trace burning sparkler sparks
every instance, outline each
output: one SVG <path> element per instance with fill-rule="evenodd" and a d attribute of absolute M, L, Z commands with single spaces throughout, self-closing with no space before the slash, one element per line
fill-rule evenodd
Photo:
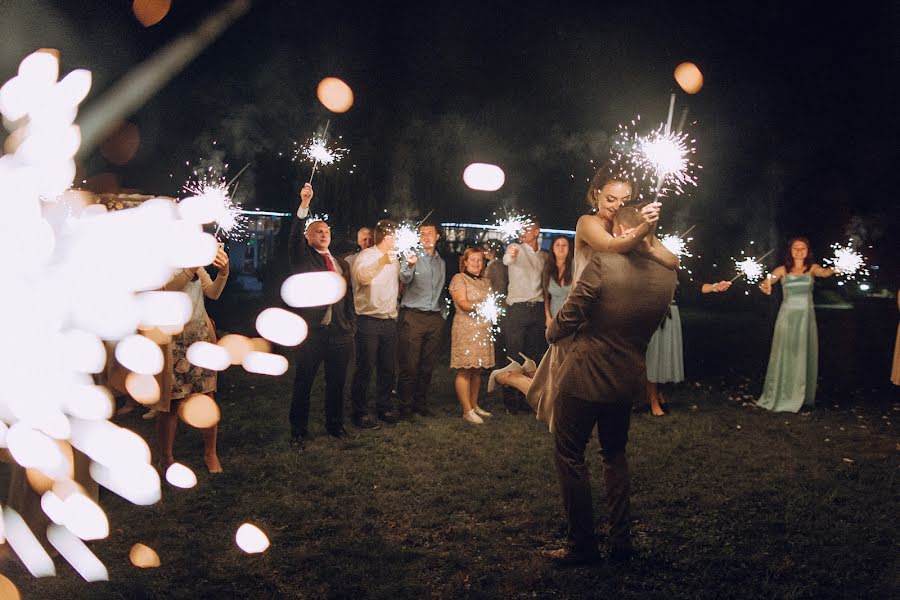
<path fill-rule="evenodd" d="M 766 274 L 766 269 L 761 260 L 773 253 L 772 249 L 758 259 L 751 256 L 746 256 L 741 259 L 733 259 L 735 263 L 735 267 L 738 273 L 731 281 L 734 281 L 743 276 L 749 284 L 754 284 L 761 280 Z M 742 250 L 742 255 L 745 253 Z"/>
<path fill-rule="evenodd" d="M 830 246 L 834 252 L 834 256 L 823 260 L 824 264 L 833 268 L 836 274 L 848 280 L 852 280 L 858 276 L 868 276 L 869 274 L 865 258 L 862 254 L 855 250 L 852 238 L 845 247 L 837 243 Z"/>
<path fill-rule="evenodd" d="M 326 213 L 320 215 L 320 214 L 313 213 L 308 216 L 305 222 L 304 234 L 308 231 L 309 227 L 312 223 L 319 222 L 327 222 L 330 216 Z"/>
<path fill-rule="evenodd" d="M 183 218 L 200 223 L 216 223 L 216 236 L 221 232 L 230 239 L 240 241 L 246 235 L 248 218 L 242 213 L 241 206 L 233 200 L 229 190 L 231 184 L 222 177 L 216 175 L 214 169 L 210 168 L 203 172 L 194 171 L 192 180 L 188 181 L 183 187 L 184 192 L 190 195 L 181 202 L 180 211 Z"/>
<path fill-rule="evenodd" d="M 418 230 L 414 223 L 403 222 L 395 229 L 395 249 L 398 255 L 404 258 L 422 251 L 423 247 L 420 241 Z"/>
<path fill-rule="evenodd" d="M 528 216 L 516 214 L 508 214 L 505 218 L 499 219 L 494 223 L 494 228 L 506 242 L 517 241 L 523 232 L 534 224 L 533 220 Z"/>
<path fill-rule="evenodd" d="M 620 124 L 613 139 L 610 161 L 619 168 L 623 176 L 631 180 L 654 186 L 659 196 L 683 194 L 686 186 L 697 186 L 696 170 L 703 167 L 691 161 L 691 156 L 696 152 L 695 141 L 688 133 L 670 131 L 664 123 L 647 135 L 639 135 L 635 130 L 640 120 L 639 116 L 629 124 Z M 643 194 L 639 192 L 639 198 L 643 199 Z"/>
<path fill-rule="evenodd" d="M 345 148 L 334 146 L 329 146 L 327 138 L 328 129 L 330 125 L 330 121 L 328 121 L 322 135 L 315 135 L 308 140 L 305 144 L 299 145 L 295 142 L 294 160 L 306 160 L 311 161 L 313 165 L 309 181 L 310 184 L 319 165 L 328 166 L 338 162 L 350 151 Z"/>

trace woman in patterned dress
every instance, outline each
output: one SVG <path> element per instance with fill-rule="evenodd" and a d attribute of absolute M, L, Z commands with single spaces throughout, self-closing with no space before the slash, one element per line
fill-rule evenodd
<path fill-rule="evenodd" d="M 451 368 L 457 369 L 455 384 L 456 393 L 463 410 L 463 419 L 474 424 L 483 424 L 483 417 L 488 417 L 492 415 L 478 406 L 478 399 L 482 369 L 493 367 L 495 361 L 491 322 L 474 316 L 477 305 L 488 297 L 492 292 L 490 281 L 484 276 L 484 255 L 481 247 L 468 247 L 460 259 L 460 272 L 451 279 L 449 288 L 456 309 L 451 332 Z"/>
<path fill-rule="evenodd" d="M 190 297 L 193 309 L 190 320 L 185 324 L 182 332 L 173 336 L 171 345 L 173 372 L 173 381 L 170 394 L 161 391 L 161 400 L 151 407 L 158 411 L 158 431 L 160 458 L 160 467 L 163 473 L 175 460 L 173 456 L 174 439 L 177 428 L 178 406 L 183 399 L 200 394 L 212 396 L 216 390 L 217 378 L 216 372 L 192 365 L 186 357 L 188 348 L 194 343 L 200 341 L 216 343 L 216 336 L 205 307 L 204 296 L 214 300 L 220 298 L 229 274 L 229 263 L 227 254 L 220 247 L 212 264 L 219 269 L 216 279 L 212 279 L 203 267 L 183 269 L 176 273 L 163 289 L 167 291 L 182 291 Z M 210 473 L 222 473 L 222 468 L 216 452 L 217 425 L 202 430 L 204 445 L 204 459 Z"/>

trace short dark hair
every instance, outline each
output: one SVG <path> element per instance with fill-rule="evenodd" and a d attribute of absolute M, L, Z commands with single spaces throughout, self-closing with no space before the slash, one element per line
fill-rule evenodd
<path fill-rule="evenodd" d="M 631 206 L 620 207 L 616 213 L 614 220 L 614 225 L 622 225 L 628 228 L 633 228 L 639 226 L 643 220 L 639 208 Z"/>
<path fill-rule="evenodd" d="M 383 219 L 378 221 L 375 227 L 374 236 L 374 240 L 376 245 L 380 243 L 386 237 L 390 235 L 394 235 L 397 228 L 400 225 L 395 221 L 387 219 Z"/>
<path fill-rule="evenodd" d="M 432 220 L 425 220 L 418 224 L 417 230 L 426 227 L 433 227 L 438 235 L 441 233 L 439 224 Z"/>

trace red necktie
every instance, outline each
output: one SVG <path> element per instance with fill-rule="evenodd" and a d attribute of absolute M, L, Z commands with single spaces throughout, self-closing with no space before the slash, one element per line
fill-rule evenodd
<path fill-rule="evenodd" d="M 335 268 L 333 263 L 328 253 L 323 253 L 322 256 L 324 259 L 328 270 L 334 272 Z"/>

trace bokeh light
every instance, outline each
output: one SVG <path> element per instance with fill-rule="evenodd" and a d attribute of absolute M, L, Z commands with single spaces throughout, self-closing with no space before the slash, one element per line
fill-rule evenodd
<path fill-rule="evenodd" d="M 288 362 L 286 358 L 280 355 L 263 352 L 253 351 L 246 356 L 242 366 L 249 372 L 259 374 L 276 376 L 284 374 L 288 368 Z"/>
<path fill-rule="evenodd" d="M 253 351 L 253 346 L 249 338 L 238 334 L 226 334 L 216 344 L 225 349 L 229 356 L 232 365 L 241 365 L 249 352 Z"/>
<path fill-rule="evenodd" d="M 505 175 L 502 169 L 495 165 L 483 163 L 472 163 L 464 170 L 463 179 L 466 185 L 472 189 L 482 191 L 495 191 L 501 188 L 505 182 Z"/>
<path fill-rule="evenodd" d="M 155 568 L 160 566 L 161 562 L 157 552 L 150 547 L 140 543 L 136 543 L 131 547 L 129 554 L 129 559 L 134 566 L 140 568 Z"/>
<path fill-rule="evenodd" d="M 306 337 L 308 333 L 308 327 L 305 321 L 299 316 L 284 309 L 272 307 L 264 310 L 259 314 L 256 320 L 256 328 L 263 337 L 271 341 L 284 346 L 295 346 L 301 343 Z"/>
<path fill-rule="evenodd" d="M 160 389 L 159 384 L 154 376 L 135 373 L 130 373 L 126 376 L 125 383 L 125 389 L 132 398 L 139 403 L 147 405 L 156 403 L 160 397 Z"/>
<path fill-rule="evenodd" d="M 176 487 L 184 489 L 190 489 L 197 485 L 197 478 L 193 471 L 185 465 L 176 462 L 169 466 L 165 474 L 167 482 Z"/>
<path fill-rule="evenodd" d="M 329 110 L 336 113 L 343 113 L 350 109 L 354 101 L 353 93 L 350 87 L 343 81 L 335 77 L 327 77 L 320 81 L 317 87 L 317 96 L 320 102 Z"/>
<path fill-rule="evenodd" d="M 347 290 L 346 281 L 342 276 L 330 271 L 297 274 L 290 276 L 283 283 L 281 289 L 281 296 L 287 305 L 295 308 L 327 305 L 336 302 L 342 298 Z"/>
<path fill-rule="evenodd" d="M 149 27 L 158 23 L 166 17 L 171 7 L 171 0 L 134 0 L 132 6 L 133 13 L 138 21 L 145 27 Z"/>
<path fill-rule="evenodd" d="M 235 538 L 236 542 L 240 549 L 247 553 L 251 554 L 264 552 L 270 545 L 269 539 L 263 531 L 254 525 L 248 523 L 244 523 L 238 528 Z"/>
<path fill-rule="evenodd" d="M 697 94 L 701 89 L 704 82 L 702 73 L 694 63 L 690 62 L 682 62 L 676 68 L 674 72 L 674 78 L 681 88 L 688 94 Z"/>
<path fill-rule="evenodd" d="M 206 429 L 216 425 L 220 419 L 221 415 L 219 407 L 210 396 L 203 394 L 199 394 L 186 399 L 181 402 L 178 411 L 179 417 L 186 423 L 198 429 Z"/>

